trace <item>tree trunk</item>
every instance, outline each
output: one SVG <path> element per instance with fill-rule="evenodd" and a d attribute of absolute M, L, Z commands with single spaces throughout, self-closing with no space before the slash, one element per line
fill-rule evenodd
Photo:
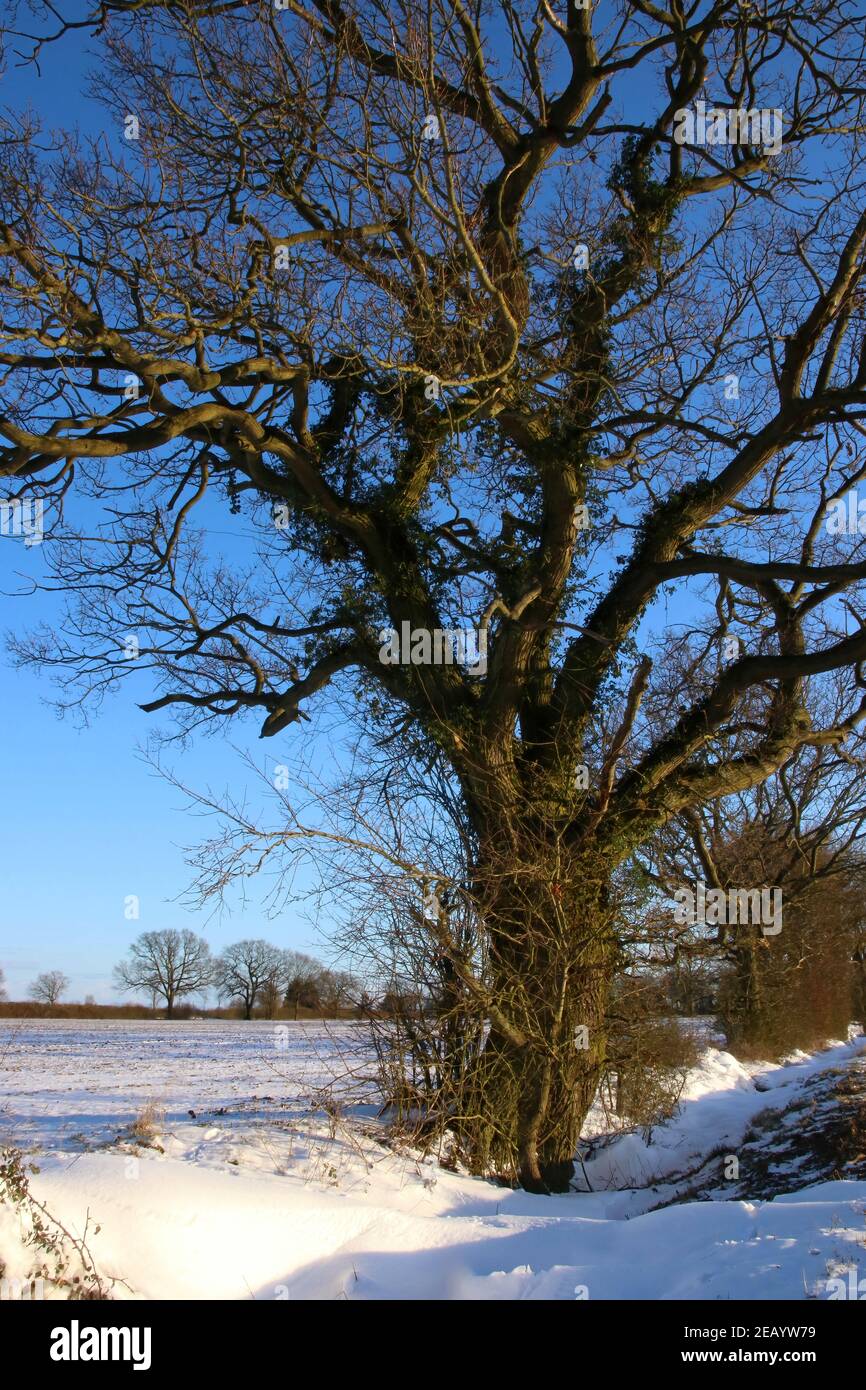
<path fill-rule="evenodd" d="M 767 1024 L 763 985 L 758 955 L 759 939 L 753 929 L 740 928 L 741 939 L 734 956 L 733 1005 L 727 1010 L 724 1020 L 726 1035 L 730 1045 L 758 1046 L 766 1041 Z"/>
<path fill-rule="evenodd" d="M 569 1185 L 582 1123 L 594 1099 L 602 1071 L 606 1047 L 605 1014 L 617 953 L 608 904 L 607 878 L 600 876 L 598 863 L 563 863 L 561 850 L 546 863 L 536 855 L 521 871 L 494 865 L 489 881 L 496 885 L 485 912 L 491 1002 L 489 1035 L 469 1080 L 461 1130 L 470 1162 L 476 1171 L 495 1171 L 536 1192 L 566 1191 Z"/>

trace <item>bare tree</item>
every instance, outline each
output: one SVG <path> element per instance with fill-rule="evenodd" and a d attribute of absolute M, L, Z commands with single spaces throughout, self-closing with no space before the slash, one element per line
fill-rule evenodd
<path fill-rule="evenodd" d="M 62 972 L 58 970 L 52 970 L 38 975 L 35 981 L 31 984 L 29 992 L 32 999 L 54 1006 L 69 986 L 69 978 Z"/>
<path fill-rule="evenodd" d="M 323 972 L 319 995 L 322 1012 L 326 1016 L 337 1016 L 345 1009 L 354 1006 L 359 995 L 358 982 L 349 972 L 327 968 Z"/>
<path fill-rule="evenodd" d="M 20 641 L 19 658 L 58 670 L 70 705 L 149 672 L 156 689 L 144 710 L 175 712 L 182 730 L 254 711 L 267 739 L 295 726 L 326 688 L 397 754 L 445 763 L 473 828 L 472 911 L 484 939 L 485 980 L 454 955 L 467 989 L 484 989 L 489 1030 L 461 1134 L 473 1161 L 543 1191 L 568 1185 L 577 1136 L 604 1064 L 606 1011 L 623 944 L 612 888 L 619 867 L 672 816 L 763 782 L 803 746 L 839 746 L 865 718 L 864 536 L 836 524 L 866 472 L 863 444 L 866 383 L 863 22 L 852 3 L 714 0 L 701 7 L 507 0 L 495 9 L 443 0 L 316 0 L 279 9 L 260 0 L 202 0 L 194 5 L 100 0 L 91 17 L 102 46 L 98 87 L 111 135 L 88 153 L 70 138 L 48 154 L 30 116 L 5 117 L 0 188 L 4 371 L 0 461 L 16 508 L 45 504 L 53 578 L 74 600 L 61 633 Z M 207 498 L 259 529 L 259 552 L 232 568 L 193 526 Z M 698 608 L 705 648 L 689 683 L 671 686 L 664 661 L 677 619 Z M 106 526 L 77 534 L 61 500 L 79 486 L 104 504 Z M 841 699 L 829 724 L 814 717 L 814 690 L 839 671 Z M 51 5 L 34 47 L 67 29 Z"/>
<path fill-rule="evenodd" d="M 5 976 L 2 967 L 0 967 L 0 1002 L 7 1000 L 7 992 L 5 986 Z"/>
<path fill-rule="evenodd" d="M 279 971 L 282 952 L 262 939 L 245 939 L 224 949 L 216 959 L 213 968 L 213 982 L 220 997 L 240 1001 L 244 1012 L 244 1018 L 249 1020 L 254 1006 L 258 1001 L 269 980 Z"/>
<path fill-rule="evenodd" d="M 303 953 L 292 950 L 287 950 L 282 953 L 280 982 L 284 1001 L 294 1012 L 294 1019 L 298 1018 L 301 1005 L 310 1009 L 319 1009 L 322 1005 L 327 972 L 320 962 Z"/>
<path fill-rule="evenodd" d="M 282 963 L 281 958 L 268 973 L 262 982 L 259 993 L 259 1001 L 265 1018 L 272 1019 L 276 1017 L 282 1001 L 283 995 L 281 980 L 282 976 Z"/>
<path fill-rule="evenodd" d="M 213 966 L 208 944 L 189 930 L 166 929 L 141 934 L 131 946 L 129 958 L 119 963 L 114 970 L 115 983 L 121 990 L 135 992 L 145 991 L 165 1000 L 167 1017 L 172 1019 L 177 1001 L 199 992 L 211 985 Z"/>
<path fill-rule="evenodd" d="M 701 883 L 726 895 L 763 885 L 778 890 L 785 930 L 767 935 L 760 922 L 732 922 L 728 914 L 708 926 L 662 930 L 663 952 L 676 969 L 710 961 L 730 967 L 717 982 L 723 984 L 722 1010 L 731 1043 L 774 1047 L 808 1046 L 818 1038 L 841 1032 L 854 1016 L 857 972 L 855 958 L 866 917 L 862 904 L 866 878 L 866 797 L 863 792 L 864 750 L 860 737 L 840 754 L 833 746 L 803 749 L 766 782 L 701 808 L 693 808 L 658 832 L 642 856 L 651 879 L 669 893 Z M 820 995 L 823 1010 L 814 1007 Z"/>

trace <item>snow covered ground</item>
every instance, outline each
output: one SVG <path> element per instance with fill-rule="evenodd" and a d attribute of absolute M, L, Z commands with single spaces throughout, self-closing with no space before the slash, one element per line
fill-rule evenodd
<path fill-rule="evenodd" d="M 779 1112 L 772 1139 L 777 1152 L 786 1117 L 801 1114 L 817 1083 L 863 1066 L 863 1039 L 837 1044 L 811 1057 L 800 1054 L 785 1064 L 744 1064 L 711 1046 L 689 1076 L 680 1111 L 667 1126 L 608 1140 L 596 1133 L 584 1167 L 592 1190 L 546 1198 L 513 1191 L 392 1152 L 377 1142 L 372 1093 L 362 1102 L 367 1060 L 362 1030 L 351 1024 L 180 1023 L 0 1020 L 0 1139 L 27 1149 L 39 1166 L 31 1191 L 73 1231 L 100 1224 L 89 1244 L 102 1274 L 125 1280 L 116 1297 L 260 1299 L 820 1299 L 866 1275 L 866 1179 L 825 1181 L 763 1201 L 742 1198 L 753 1152 L 743 1136 L 764 1132 L 769 1112 Z M 350 1073 L 353 1094 L 344 1114 L 328 1116 L 309 1103 L 334 1072 Z M 15 1215 L 0 1206 L 0 1254 L 12 1279 L 27 1272 Z M 148 1105 L 156 1127 L 150 1143 L 136 1141 L 129 1127 Z M 680 1201 L 684 1177 L 699 1170 L 700 1200 Z M 730 1155 L 742 1159 L 738 1180 L 724 1176 Z"/>

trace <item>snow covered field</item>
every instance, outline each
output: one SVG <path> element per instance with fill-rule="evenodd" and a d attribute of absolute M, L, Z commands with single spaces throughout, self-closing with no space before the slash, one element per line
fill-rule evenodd
<path fill-rule="evenodd" d="M 304 1111 L 310 1096 L 337 1076 L 348 1082 L 354 1069 L 366 1073 L 369 1061 L 362 1028 L 347 1022 L 280 1023 L 209 1020 L 176 1022 L 4 1019 L 0 1021 L 0 1125 L 8 1141 L 21 1145 L 37 1142 L 49 1149 L 87 1147 L 108 1142 L 149 1102 L 163 1110 L 170 1125 L 188 1120 L 188 1109 L 227 1113 L 220 1117 L 225 1125 L 247 1127 L 260 1115 L 273 1116 L 276 1110 Z"/>
<path fill-rule="evenodd" d="M 0 1030 L 0 1139 L 28 1150 L 40 1168 L 31 1191 L 73 1231 L 100 1223 L 89 1244 L 102 1274 L 125 1280 L 117 1298 L 466 1299 L 827 1299 L 830 1279 L 866 1277 L 866 1180 L 830 1180 L 764 1201 L 743 1199 L 752 1149 L 742 1141 L 750 1127 L 771 1131 L 775 1152 L 784 1155 L 786 1125 L 793 1134 L 827 1082 L 863 1066 L 863 1039 L 838 1044 L 812 1057 L 800 1055 L 785 1065 L 743 1063 L 710 1047 L 689 1078 L 680 1111 L 670 1125 L 597 1145 L 585 1168 L 592 1191 L 551 1198 L 531 1196 L 395 1154 L 377 1142 L 374 1097 L 356 1093 L 368 1069 L 363 1031 L 353 1024 L 180 1023 L 1 1020 Z M 328 1116 L 309 1102 L 334 1073 L 350 1072 L 354 1091 L 343 1115 Z M 27 1256 L 19 1246 L 17 1218 L 0 1206 L 0 1254 L 12 1279 L 24 1275 Z M 148 1106 L 156 1127 L 149 1141 L 136 1138 L 129 1127 Z M 684 1175 L 698 1173 L 701 1198 L 655 1208 L 684 1194 Z M 726 1186 L 724 1159 L 740 1155 L 743 1172 Z"/>

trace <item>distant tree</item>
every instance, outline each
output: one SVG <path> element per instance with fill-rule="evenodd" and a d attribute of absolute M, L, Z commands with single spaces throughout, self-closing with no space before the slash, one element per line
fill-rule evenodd
<path fill-rule="evenodd" d="M 321 1003 L 324 1013 L 336 1013 L 341 1009 L 354 1004 L 358 998 L 359 990 L 358 984 L 352 975 L 346 972 L 333 971 L 325 969 L 323 973 L 323 979 L 320 993 Z"/>
<path fill-rule="evenodd" d="M 376 1010 L 376 1000 L 374 995 L 365 987 L 361 987 L 358 992 L 355 1004 L 356 1011 L 359 1017 L 369 1017 Z"/>
<path fill-rule="evenodd" d="M 90 993 L 85 996 L 84 1002 L 85 1006 L 96 1006 L 96 1001 L 94 995 Z"/>
<path fill-rule="evenodd" d="M 275 1018 L 283 998 L 282 983 L 282 952 L 280 952 L 280 959 L 275 967 L 264 980 L 259 993 L 259 1005 L 266 1020 Z"/>
<path fill-rule="evenodd" d="M 671 887 L 698 883 L 728 893 L 747 884 L 773 886 L 784 905 L 777 932 L 767 935 L 760 924 L 723 919 L 714 925 L 681 930 L 671 965 L 680 987 L 686 972 L 703 971 L 709 961 L 717 980 L 717 1004 L 729 1046 L 778 1055 L 794 1046 L 807 1047 L 824 1038 L 841 1035 L 860 1009 L 857 954 L 866 916 L 862 907 L 866 875 L 866 803 L 862 791 L 863 757 L 820 746 L 798 755 L 778 774 L 758 786 L 690 812 L 666 826 L 653 843 L 655 878 Z"/>
<path fill-rule="evenodd" d="M 283 952 L 283 993 L 285 1004 L 294 1009 L 294 1018 L 298 1018 L 300 1006 L 312 1009 L 321 1009 L 323 996 L 326 990 L 328 972 L 322 964 L 304 953 L 289 950 Z"/>
<path fill-rule="evenodd" d="M 276 979 L 281 963 L 281 954 L 280 950 L 261 939 L 245 939 L 226 948 L 217 958 L 214 964 L 213 982 L 221 999 L 237 999 L 242 1005 L 245 1019 L 250 1019 L 253 1007 L 268 984 Z"/>
<path fill-rule="evenodd" d="M 141 934 L 130 948 L 130 957 L 117 965 L 114 970 L 115 983 L 123 991 L 148 991 L 152 997 L 165 999 L 167 1018 L 173 1018 L 177 1000 L 204 990 L 212 981 L 213 965 L 208 944 L 189 930 L 166 929 Z"/>
<path fill-rule="evenodd" d="M 0 968 L 0 1001 L 6 1000 L 7 996 L 5 985 L 5 976 L 2 968 Z"/>
<path fill-rule="evenodd" d="M 846 1036 L 848 1024 L 858 1015 L 858 969 L 853 955 L 863 922 L 863 865 L 852 864 L 849 873 L 803 881 L 801 885 L 785 882 L 787 916 L 784 930 L 777 940 L 762 941 L 753 936 L 743 951 L 733 955 L 720 983 L 719 1006 L 720 1020 L 732 1050 L 739 1055 L 781 1056 L 795 1047 L 810 1048 L 826 1040 Z"/>
<path fill-rule="evenodd" d="M 718 990 L 719 972 L 715 964 L 688 954 L 679 954 L 669 969 L 665 980 L 668 999 L 675 1012 L 688 1017 L 707 1012 L 712 1009 Z"/>
<path fill-rule="evenodd" d="M 420 993 L 412 989 L 394 985 L 383 993 L 379 1006 L 380 1010 L 385 1014 L 403 1017 L 424 1012 L 425 1008 L 429 1008 L 429 1004 Z"/>
<path fill-rule="evenodd" d="M 58 1002 L 63 992 L 67 990 L 70 982 L 68 977 L 59 970 L 54 970 L 47 972 L 41 973 L 31 985 L 29 992 L 32 999 L 53 1006 Z"/>

